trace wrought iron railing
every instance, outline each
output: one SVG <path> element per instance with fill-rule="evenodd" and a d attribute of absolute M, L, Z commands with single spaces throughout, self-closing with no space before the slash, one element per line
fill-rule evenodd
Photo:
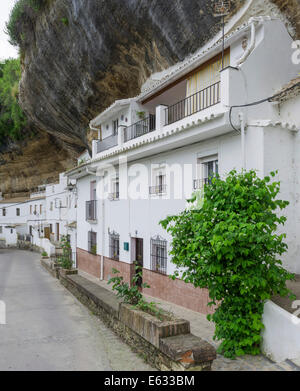
<path fill-rule="evenodd" d="M 136 123 L 126 128 L 124 132 L 124 141 L 126 142 L 144 135 L 155 130 L 156 126 L 156 116 L 151 114 L 147 118 Z"/>
<path fill-rule="evenodd" d="M 109 198 L 110 201 L 115 201 L 119 200 L 120 196 L 120 193 L 118 192 L 114 192 L 116 193 L 110 193 L 108 198 Z"/>
<path fill-rule="evenodd" d="M 198 179 L 193 181 L 193 184 L 194 190 L 198 190 L 203 188 L 205 184 L 206 185 L 210 185 L 212 182 L 213 177 L 209 177 L 211 178 Z"/>
<path fill-rule="evenodd" d="M 165 125 L 168 125 L 178 121 L 194 114 L 217 104 L 220 103 L 220 81 L 192 95 L 165 109 Z"/>
<path fill-rule="evenodd" d="M 158 186 L 153 186 L 149 187 L 149 191 L 150 195 L 157 195 L 166 193 L 167 189 L 167 185 L 156 185 Z"/>
<path fill-rule="evenodd" d="M 166 275 L 167 273 L 167 241 L 162 238 L 159 236 L 156 237 L 151 239 L 150 246 L 151 255 L 150 253 L 151 262 L 151 270 L 158 273 Z"/>
<path fill-rule="evenodd" d="M 97 153 L 100 153 L 113 147 L 118 145 L 118 135 L 116 134 L 117 135 L 112 135 L 106 138 L 101 141 L 98 141 L 97 146 Z"/>
<path fill-rule="evenodd" d="M 93 221 L 97 220 L 97 202 L 96 200 L 86 201 L 86 220 L 95 220 Z"/>

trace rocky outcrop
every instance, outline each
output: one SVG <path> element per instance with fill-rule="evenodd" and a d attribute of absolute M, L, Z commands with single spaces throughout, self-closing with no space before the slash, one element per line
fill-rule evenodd
<path fill-rule="evenodd" d="M 141 86 L 152 73 L 160 71 L 184 58 L 198 49 L 219 30 L 218 19 L 213 17 L 212 0 L 47 0 L 44 7 L 35 14 L 31 12 L 20 24 L 22 75 L 20 86 L 20 98 L 21 104 L 28 117 L 37 127 L 49 133 L 50 150 L 56 149 L 57 142 L 66 152 L 60 155 L 76 155 L 88 146 L 87 131 L 89 121 L 98 113 L 111 104 L 114 100 L 134 96 L 140 91 Z M 300 32 L 299 20 L 300 10 L 299 0 L 260 0 L 256 12 L 269 12 L 265 4 L 277 9 L 276 5 L 288 16 L 295 30 L 296 34 Z M 5 190 L 16 181 L 7 170 L 4 182 Z M 232 2 L 231 15 L 246 1 L 236 0 Z M 69 166 L 70 158 L 59 161 L 63 167 Z M 47 175 L 51 176 L 52 163 L 50 158 Z M 15 192 L 23 187 L 16 185 Z M 60 169 L 60 163 L 53 169 Z"/>
<path fill-rule="evenodd" d="M 0 163 L 0 185 L 1 191 L 6 198 L 13 198 L 19 196 L 23 196 L 27 195 L 28 191 L 36 189 L 38 185 L 45 183 L 55 183 L 58 179 L 58 174 L 64 171 L 75 164 L 75 153 L 71 153 L 65 150 L 62 145 L 58 144 L 54 137 L 44 132 L 38 133 L 33 137 L 17 147 L 12 148 L 10 152 L 2 153 Z"/>

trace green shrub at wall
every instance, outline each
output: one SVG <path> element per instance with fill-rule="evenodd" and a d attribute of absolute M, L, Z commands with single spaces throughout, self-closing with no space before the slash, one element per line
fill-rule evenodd
<path fill-rule="evenodd" d="M 218 351 L 226 357 L 231 358 L 245 354 L 259 355 L 263 328 L 262 318 L 264 303 L 275 294 L 286 296 L 290 293 L 286 286 L 286 281 L 294 277 L 281 266 L 280 256 L 288 249 L 284 242 L 285 234 L 279 234 L 277 228 L 285 223 L 286 218 L 278 214 L 287 206 L 288 202 L 277 199 L 280 189 L 280 182 L 271 182 L 270 176 L 260 180 L 254 171 L 239 173 L 232 171 L 225 180 L 214 178 L 211 184 L 205 186 L 202 202 L 196 203 L 196 196 L 190 201 L 191 207 L 179 215 L 166 218 L 161 224 L 172 236 L 172 262 L 184 271 L 181 277 L 186 283 L 192 283 L 195 287 L 208 288 L 211 300 L 210 305 L 217 305 L 216 311 L 207 318 L 215 323 L 215 339 L 222 341 Z M 180 276 L 178 269 L 173 278 Z M 273 178 L 276 173 L 270 173 Z"/>

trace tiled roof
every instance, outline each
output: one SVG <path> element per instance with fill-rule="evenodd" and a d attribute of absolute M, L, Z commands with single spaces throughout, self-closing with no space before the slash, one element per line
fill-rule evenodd
<path fill-rule="evenodd" d="M 300 76 L 296 77 L 298 78 L 293 79 L 285 85 L 279 90 L 276 93 L 274 98 L 269 101 L 273 102 L 283 102 L 289 99 L 291 99 L 300 94 Z"/>

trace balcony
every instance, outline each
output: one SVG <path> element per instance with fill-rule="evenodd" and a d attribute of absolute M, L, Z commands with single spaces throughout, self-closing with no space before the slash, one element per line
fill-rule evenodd
<path fill-rule="evenodd" d="M 97 219 L 97 201 L 93 200 L 86 202 L 86 221 L 96 221 Z"/>
<path fill-rule="evenodd" d="M 137 138 L 142 136 L 155 130 L 156 126 L 156 116 L 151 114 L 147 118 L 136 123 L 126 128 L 124 132 L 124 142 L 126 142 Z"/>
<path fill-rule="evenodd" d="M 205 185 L 211 185 L 213 177 L 209 177 L 211 178 L 198 179 L 193 181 L 193 186 L 194 190 L 198 190 L 203 189 Z"/>
<path fill-rule="evenodd" d="M 112 135 L 102 140 L 97 142 L 97 153 L 100 153 L 118 145 L 118 135 L 116 134 L 117 135 Z"/>
<path fill-rule="evenodd" d="M 158 186 L 153 186 L 149 188 L 149 194 L 152 195 L 158 195 L 165 194 L 167 190 L 167 185 L 156 185 Z"/>
<path fill-rule="evenodd" d="M 175 104 L 170 106 L 165 109 L 165 126 L 181 120 L 187 117 L 197 113 L 215 105 L 221 102 L 220 91 L 220 82 L 218 82 L 182 100 Z"/>
<path fill-rule="evenodd" d="M 118 192 L 114 192 L 116 193 L 110 193 L 108 198 L 109 198 L 110 201 L 118 201 L 120 198 L 120 193 Z"/>

